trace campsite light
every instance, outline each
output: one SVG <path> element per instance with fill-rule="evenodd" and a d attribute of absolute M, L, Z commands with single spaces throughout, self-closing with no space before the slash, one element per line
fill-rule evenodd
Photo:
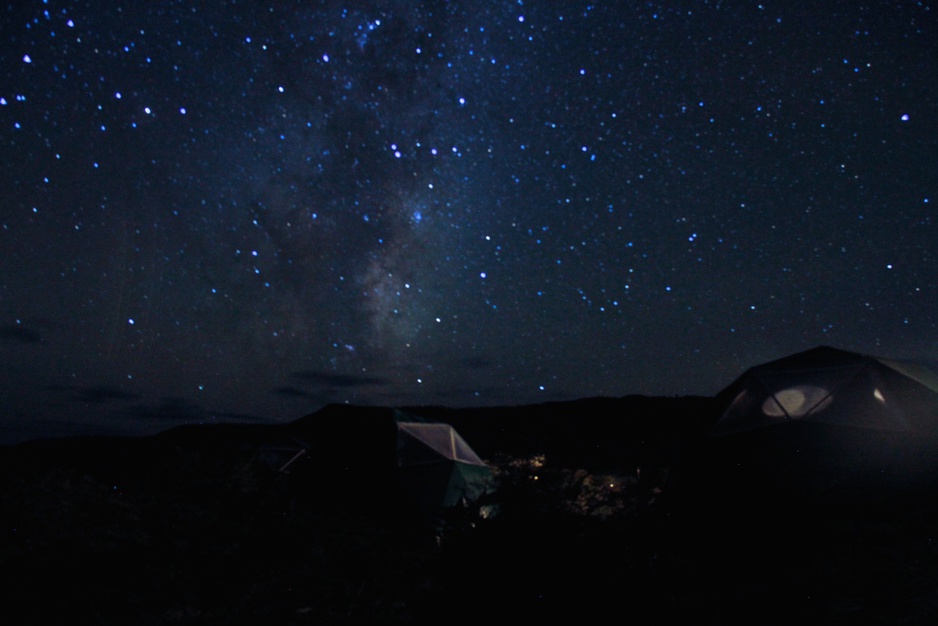
<path fill-rule="evenodd" d="M 763 402 L 762 409 L 763 413 L 769 417 L 795 419 L 799 419 L 811 413 L 816 413 L 824 409 L 830 404 L 831 394 L 825 389 L 810 385 L 799 385 L 794 387 L 786 388 L 771 395 Z"/>

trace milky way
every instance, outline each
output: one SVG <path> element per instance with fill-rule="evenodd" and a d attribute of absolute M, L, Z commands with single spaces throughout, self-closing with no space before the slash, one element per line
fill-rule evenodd
<path fill-rule="evenodd" d="M 0 325 L 2 417 L 10 432 L 145 431 L 184 421 L 292 419 L 330 402 L 470 405 L 532 402 L 597 395 L 715 393 L 748 366 L 820 344 L 896 358 L 938 359 L 938 313 L 934 166 L 937 161 L 936 15 L 928 3 L 823 2 L 809 8 L 753 3 L 315 2 L 133 2 L 114 7 L 36 0 L 3 8 L 0 56 L 0 176 L 6 191 L 0 221 Z"/>

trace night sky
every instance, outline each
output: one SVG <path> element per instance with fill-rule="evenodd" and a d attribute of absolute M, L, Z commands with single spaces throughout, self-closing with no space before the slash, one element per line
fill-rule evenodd
<path fill-rule="evenodd" d="M 938 12 L 927 2 L 458 2 L 67 1 L 15 0 L 0 10 L 0 410 L 2 440 L 77 432 L 143 433 L 181 423 L 292 420 L 334 401 L 366 404 L 505 405 L 594 396 L 714 394 L 752 365 L 822 344 L 893 358 L 935 360 L 938 354 Z"/>

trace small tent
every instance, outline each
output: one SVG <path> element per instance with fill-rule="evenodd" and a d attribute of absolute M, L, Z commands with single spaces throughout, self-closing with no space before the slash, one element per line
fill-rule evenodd
<path fill-rule="evenodd" d="M 410 416 L 399 414 L 397 424 L 397 443 L 398 463 L 402 479 L 424 509 L 447 508 L 475 500 L 487 491 L 492 474 L 491 471 L 453 427 L 448 424 L 436 422 L 416 421 Z"/>

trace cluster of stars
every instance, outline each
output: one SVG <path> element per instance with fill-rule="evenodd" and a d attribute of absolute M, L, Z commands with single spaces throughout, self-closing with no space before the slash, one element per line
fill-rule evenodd
<path fill-rule="evenodd" d="M 932 346 L 936 336 L 933 237 L 930 115 L 937 101 L 928 77 L 936 49 L 924 7 L 790 11 L 782 6 L 544 5 L 518 2 L 495 5 L 304 7 L 291 14 L 271 7 L 196 7 L 182 16 L 154 8 L 105 12 L 67 3 L 54 9 L 46 3 L 10 16 L 11 52 L 1 58 L 0 139 L 10 156 L 1 169 L 12 203 L 2 217 L 6 314 L 22 319 L 38 303 L 31 284 L 74 295 L 83 311 L 64 313 L 75 330 L 73 353 L 101 354 L 106 366 L 65 358 L 58 378 L 133 375 L 135 388 L 160 384 L 141 356 L 148 350 L 163 368 L 190 361 L 199 373 L 168 385 L 200 380 L 200 402 L 220 402 L 249 365 L 267 371 L 259 412 L 278 402 L 368 399 L 377 402 L 431 398 L 501 402 L 545 395 L 714 392 L 712 378 L 687 387 L 652 361 L 663 351 L 689 357 L 682 370 L 708 367 L 702 355 L 717 352 L 726 377 L 749 362 L 825 340 L 856 349 Z M 327 371 L 363 382 L 269 398 L 296 371 Z M 641 370 L 626 381 L 615 372 Z"/>

